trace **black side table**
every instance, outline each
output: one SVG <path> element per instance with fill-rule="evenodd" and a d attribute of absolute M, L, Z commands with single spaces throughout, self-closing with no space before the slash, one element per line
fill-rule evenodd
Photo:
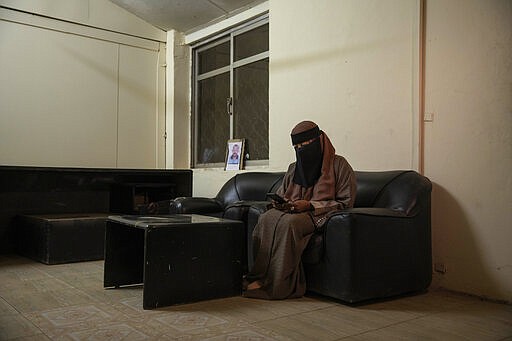
<path fill-rule="evenodd" d="M 198 215 L 130 216 L 109 216 L 107 220 L 105 239 L 104 287 L 116 287 L 128 285 L 143 284 L 143 308 L 147 309 L 202 300 L 240 295 L 242 283 L 242 260 L 245 254 L 245 235 L 243 222 Z"/>

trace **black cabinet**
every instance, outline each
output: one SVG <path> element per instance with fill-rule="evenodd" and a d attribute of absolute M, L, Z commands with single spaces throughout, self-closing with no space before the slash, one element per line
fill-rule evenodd
<path fill-rule="evenodd" d="M 111 212 L 130 214 L 145 214 L 144 209 L 149 203 L 171 199 L 177 196 L 176 184 L 172 183 L 127 183 L 123 184 L 118 184 L 112 187 L 110 202 Z"/>
<path fill-rule="evenodd" d="M 135 214 L 140 213 L 141 207 L 149 202 L 170 199 L 180 196 L 192 196 L 192 170 L 124 169 L 77 168 L 32 167 L 14 166 L 0 166 L 0 253 L 9 253 L 26 248 L 26 240 L 17 237 L 20 221 L 15 218 L 22 215 L 99 214 L 110 213 Z"/>

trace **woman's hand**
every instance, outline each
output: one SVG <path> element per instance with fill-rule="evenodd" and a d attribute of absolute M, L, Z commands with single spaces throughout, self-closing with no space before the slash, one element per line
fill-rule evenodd
<path fill-rule="evenodd" d="M 291 203 L 292 205 L 290 209 L 291 213 L 299 213 L 308 211 L 313 209 L 313 207 L 310 202 L 311 201 L 305 200 L 298 200 Z"/>
<path fill-rule="evenodd" d="M 279 203 L 275 201 L 272 201 L 272 205 L 274 209 L 275 208 L 281 211 L 288 212 L 289 212 L 292 207 L 292 203 L 290 202 Z"/>
<path fill-rule="evenodd" d="M 278 203 L 274 201 L 272 203 L 273 208 L 275 208 L 284 212 L 289 213 L 300 213 L 308 211 L 314 209 L 309 200 L 298 200 L 293 202 Z"/>
<path fill-rule="evenodd" d="M 159 210 L 159 206 L 158 203 L 154 202 L 152 202 L 148 205 L 146 206 L 147 214 L 157 214 Z"/>

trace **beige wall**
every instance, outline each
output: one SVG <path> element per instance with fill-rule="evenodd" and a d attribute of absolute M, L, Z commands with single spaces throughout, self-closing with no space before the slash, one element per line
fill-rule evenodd
<path fill-rule="evenodd" d="M 426 111 L 434 114 L 432 123 L 426 123 L 425 173 L 434 182 L 432 223 L 433 233 L 433 262 L 446 266 L 446 274 L 435 274 L 436 284 L 451 289 L 512 302 L 512 173 L 512 2 L 507 0 L 428 0 L 426 15 L 427 24 L 426 67 Z"/>
<path fill-rule="evenodd" d="M 165 62 L 164 44 L 155 40 L 167 36 L 164 32 L 153 27 L 106 0 L 55 1 L 51 0 L 14 1 L 0 0 L 0 23 L 0 164 L 41 166 L 147 168 L 165 167 L 165 97 L 165 72 L 162 66 Z M 141 38 L 133 35 L 150 37 Z M 32 15 L 24 12 L 40 14 Z"/>

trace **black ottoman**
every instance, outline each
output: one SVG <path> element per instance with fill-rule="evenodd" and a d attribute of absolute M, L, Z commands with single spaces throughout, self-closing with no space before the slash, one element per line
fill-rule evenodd
<path fill-rule="evenodd" d="M 22 255 L 46 264 L 55 264 L 104 259 L 104 240 L 106 219 L 109 213 L 92 213 L 90 214 L 56 214 L 34 215 L 21 215 L 16 218 L 17 251 Z"/>
<path fill-rule="evenodd" d="M 245 256 L 244 226 L 242 222 L 205 216 L 185 215 L 175 215 L 150 217 L 138 216 L 110 216 L 107 222 L 105 250 L 104 287 L 117 287 L 126 285 L 143 284 L 143 309 L 149 309 L 176 304 L 216 298 L 240 295 L 242 280 L 242 261 Z"/>

